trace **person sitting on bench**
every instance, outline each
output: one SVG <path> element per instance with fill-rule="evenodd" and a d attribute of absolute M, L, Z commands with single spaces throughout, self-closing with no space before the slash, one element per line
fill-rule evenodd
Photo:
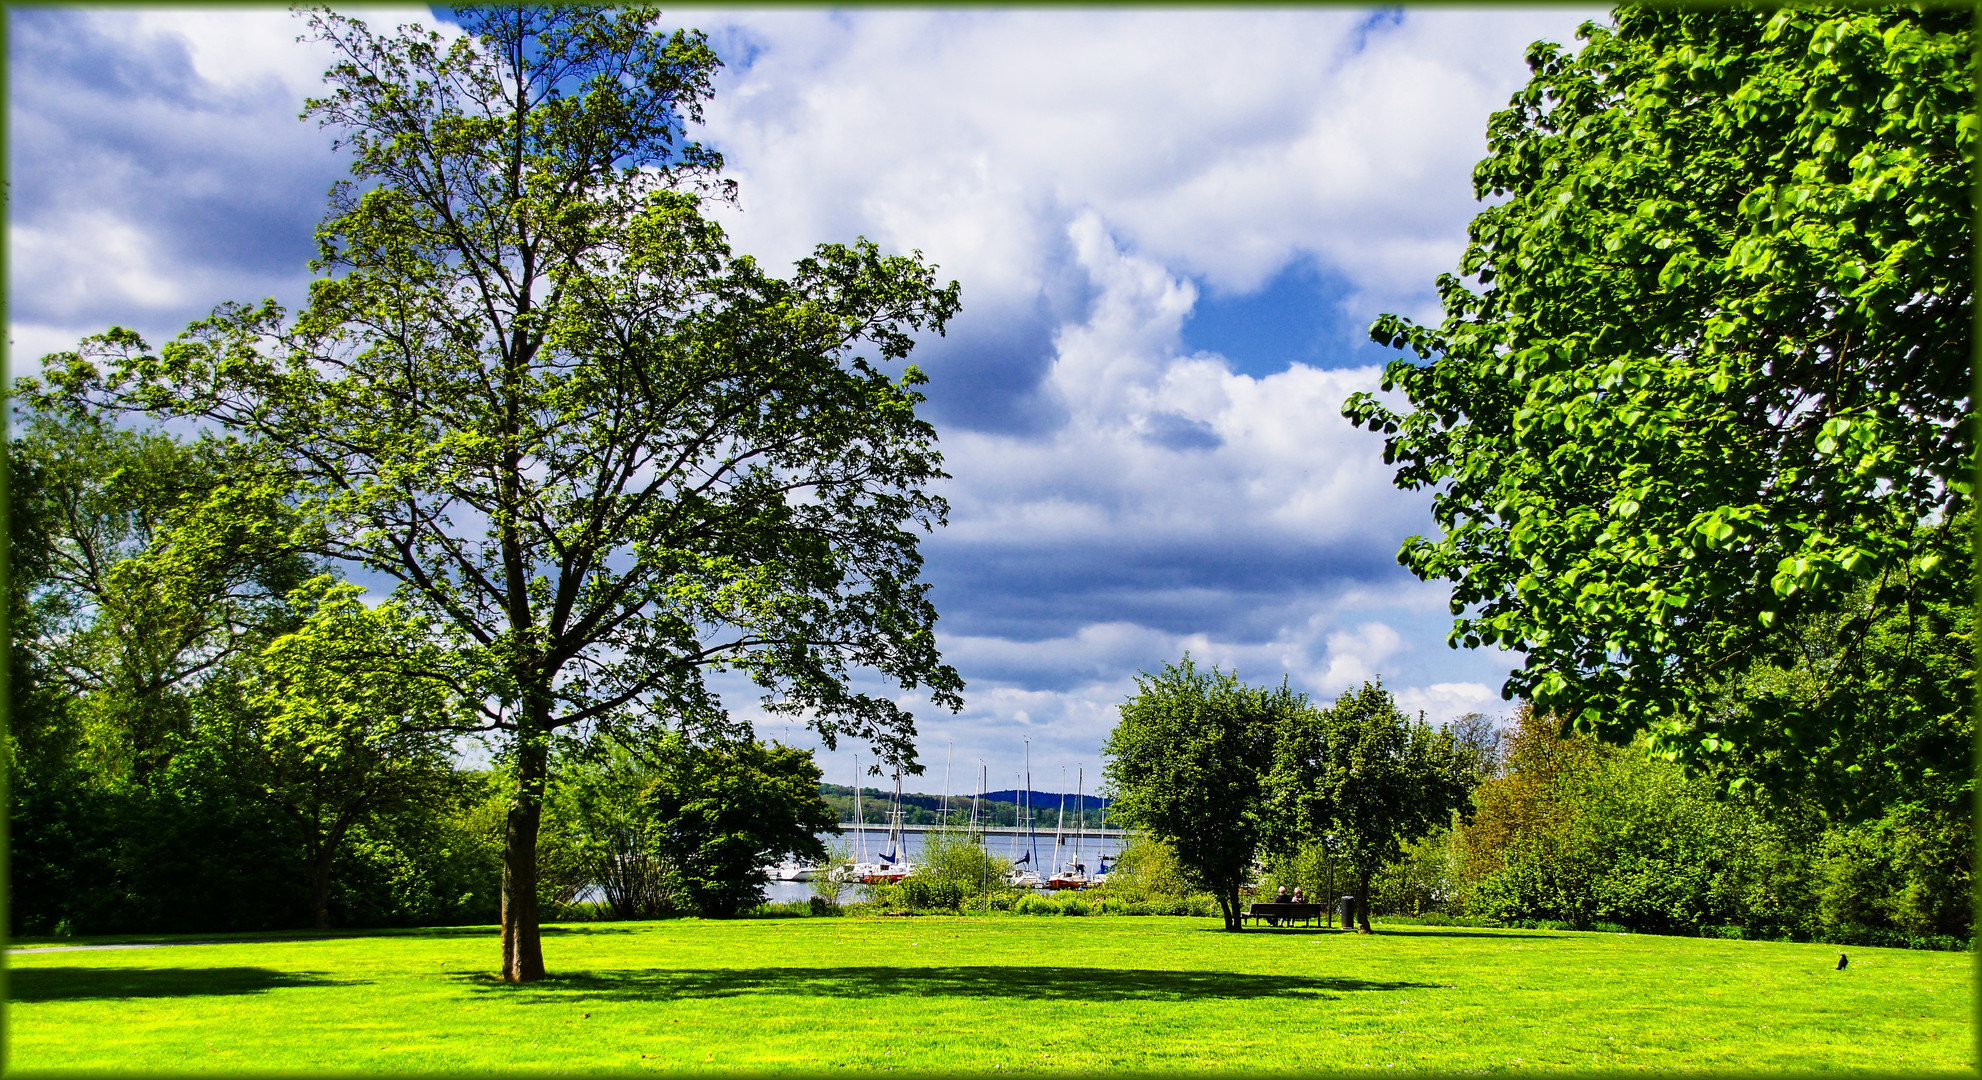
<path fill-rule="evenodd" d="M 1287 890 L 1284 885 L 1280 885 L 1277 890 L 1272 902 L 1276 904 L 1283 904 L 1289 902 Z M 1269 925 L 1278 926 L 1277 917 L 1270 915 L 1267 919 Z"/>

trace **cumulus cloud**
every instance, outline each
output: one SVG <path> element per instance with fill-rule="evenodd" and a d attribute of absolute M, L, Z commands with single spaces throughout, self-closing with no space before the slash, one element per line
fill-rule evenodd
<path fill-rule="evenodd" d="M 27 370 L 42 353 L 72 347 L 78 338 L 117 322 L 165 338 L 220 300 L 301 299 L 328 188 L 346 174 L 347 162 L 330 150 L 331 135 L 298 119 L 305 96 L 318 92 L 331 55 L 323 46 L 295 41 L 305 24 L 285 9 L 24 11 L 10 13 L 10 291 L 14 369 Z M 364 9 L 356 13 L 385 25 L 425 16 L 421 10 Z"/>
<path fill-rule="evenodd" d="M 1188 652 L 1263 683 L 1282 677 L 1324 699 L 1380 674 L 1407 707 L 1441 720 L 1494 702 L 1504 658 L 1446 649 L 1445 590 L 1410 579 L 1393 561 L 1401 537 L 1430 529 L 1423 496 L 1392 489 L 1378 438 L 1341 420 L 1342 399 L 1377 385 L 1379 361 L 1356 329 L 1384 309 L 1435 319 L 1431 282 L 1459 256 L 1487 117 L 1527 78 L 1521 54 L 1538 37 L 1565 42 L 1589 12 L 1546 10 L 745 10 L 692 8 L 726 62 L 702 137 L 723 151 L 742 192 L 737 207 L 717 211 L 737 246 L 776 267 L 822 242 L 865 235 L 893 250 L 919 249 L 964 285 L 964 314 L 918 350 L 948 463 L 952 525 L 925 544 L 944 648 L 971 684 L 962 717 L 925 716 L 923 759 L 988 757 L 998 777 L 1031 736 L 1036 758 L 1091 761 L 1135 675 Z M 19 11 L 11 17 L 14 355 L 27 359 L 116 321 L 162 337 L 222 299 L 299 298 L 325 191 L 347 168 L 315 126 L 294 119 L 328 57 L 293 40 L 301 25 L 281 10 Z M 1261 304 L 1323 315 L 1261 320 Z M 1246 340 L 1243 362 L 1201 343 Z M 811 741 L 770 721 L 765 733 Z"/>

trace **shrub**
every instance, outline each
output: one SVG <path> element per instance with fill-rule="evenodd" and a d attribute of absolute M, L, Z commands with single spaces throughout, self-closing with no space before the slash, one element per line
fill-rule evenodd
<path fill-rule="evenodd" d="M 1019 897 L 1013 904 L 1011 910 L 1015 915 L 1062 915 L 1062 908 L 1056 900 L 1029 893 Z"/>
<path fill-rule="evenodd" d="M 958 910 L 966 897 L 963 887 L 952 877 L 924 871 L 919 871 L 904 879 L 895 886 L 896 897 L 902 906 L 915 909 Z"/>
<path fill-rule="evenodd" d="M 1127 901 L 1183 899 L 1192 892 L 1174 852 L 1168 845 L 1145 834 L 1135 834 L 1117 856 L 1106 887 L 1107 895 Z"/>
<path fill-rule="evenodd" d="M 1430 912 L 1448 913 L 1461 887 L 1457 855 L 1451 829 L 1441 828 L 1421 838 L 1404 844 L 1399 859 L 1385 867 L 1371 879 L 1372 909 L 1418 915 Z"/>

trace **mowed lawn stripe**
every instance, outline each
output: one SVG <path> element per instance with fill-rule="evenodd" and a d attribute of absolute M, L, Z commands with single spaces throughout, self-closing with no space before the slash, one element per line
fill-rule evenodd
<path fill-rule="evenodd" d="M 1369 937 L 1329 930 L 1224 934 L 1210 920 L 1178 918 L 921 918 L 660 921 L 548 927 L 544 944 L 553 979 L 522 987 L 497 982 L 494 930 L 11 956 L 10 1057 L 15 1071 L 87 1069 L 353 1070 L 586 1069 L 1037 1071 L 1594 1067 L 1960 1071 L 1974 1068 L 1971 954 L 1852 948 L 1849 968 L 1835 971 L 1836 946 L 1561 932 L 1394 927 Z"/>

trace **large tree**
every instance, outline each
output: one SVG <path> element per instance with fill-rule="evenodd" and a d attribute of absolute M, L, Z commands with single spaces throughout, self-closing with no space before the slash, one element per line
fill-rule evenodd
<path fill-rule="evenodd" d="M 732 253 L 700 204 L 717 183 L 718 156 L 684 139 L 684 124 L 698 120 L 718 61 L 698 32 L 661 33 L 653 10 L 514 6 L 463 9 L 457 38 L 406 27 L 386 36 L 353 19 L 317 12 L 309 25 L 340 57 L 306 114 L 337 130 L 354 155 L 353 180 L 334 189 L 308 305 L 293 318 L 275 304 L 224 305 L 155 354 L 132 334 L 116 330 L 45 362 L 49 400 L 199 419 L 264 450 L 302 516 L 319 528 L 318 551 L 396 580 L 399 598 L 481 674 L 466 680 L 404 664 L 394 677 L 442 679 L 479 703 L 485 726 L 503 734 L 516 785 L 505 828 L 502 977 L 540 979 L 535 850 L 553 732 L 637 734 L 657 723 L 702 723 L 723 715 L 704 673 L 732 669 L 757 682 L 769 709 L 802 716 L 829 744 L 843 734 L 877 741 L 884 757 L 914 769 L 912 716 L 891 698 L 853 685 L 860 668 L 958 709 L 961 679 L 939 659 L 914 530 L 941 523 L 946 506 L 926 488 L 943 476 L 912 366 L 893 379 L 879 368 L 908 355 L 916 332 L 939 331 L 958 308 L 957 286 L 939 287 L 921 257 L 883 256 L 871 243 L 821 246 L 782 281 Z"/>
<path fill-rule="evenodd" d="M 1252 873 L 1255 857 L 1266 834 L 1265 778 L 1271 766 L 1277 728 L 1286 714 L 1306 707 L 1304 701 L 1283 686 L 1272 690 L 1243 686 L 1232 673 L 1200 670 L 1189 656 L 1155 674 L 1138 673 L 1136 694 L 1119 707 L 1119 721 L 1106 742 L 1104 775 L 1114 794 L 1109 815 L 1169 845 L 1190 883 L 1215 895 L 1227 930 L 1240 929 L 1240 891 Z"/>
<path fill-rule="evenodd" d="M 1382 384 L 1410 402 L 1402 413 L 1363 393 L 1344 407 L 1350 418 L 1384 434 L 1400 487 L 1431 489 L 1439 536 L 1408 539 L 1399 558 L 1421 577 L 1452 582 L 1453 645 L 1507 647 L 1523 657 L 1503 691 L 1619 742 L 1646 727 L 1658 752 L 1701 768 L 1846 744 L 1881 657 L 1923 656 L 1939 622 L 1909 615 L 1942 594 L 1970 539 L 1954 526 L 1971 494 L 1971 178 L 1977 129 L 1967 8 L 1619 7 L 1612 26 L 1585 24 L 1579 52 L 1539 43 L 1528 53 L 1533 79 L 1489 125 L 1489 157 L 1474 171 L 1477 194 L 1496 203 L 1475 217 L 1458 275 L 1439 279 L 1446 318 L 1436 328 L 1385 315 L 1371 336 L 1416 353 L 1388 366 Z M 1844 617 L 1827 680 L 1801 694 L 1747 676 L 1760 664 L 1794 665 L 1803 622 Z M 1932 726 L 1951 714 L 1928 707 L 1897 711 Z"/>

